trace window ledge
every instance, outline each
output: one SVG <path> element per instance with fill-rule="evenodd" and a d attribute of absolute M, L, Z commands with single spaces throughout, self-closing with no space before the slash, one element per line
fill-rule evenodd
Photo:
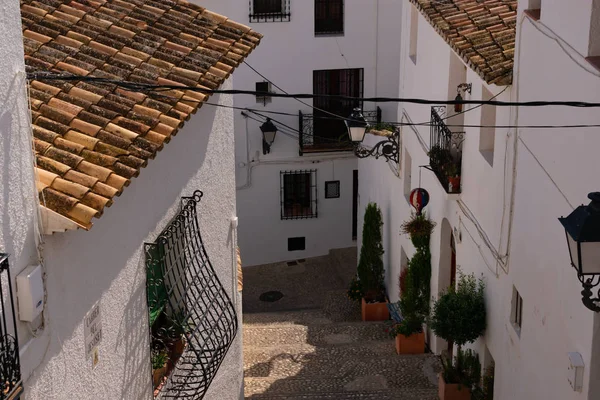
<path fill-rule="evenodd" d="M 345 33 L 342 31 L 338 32 L 315 32 L 315 37 L 343 37 Z"/>
<path fill-rule="evenodd" d="M 541 16 L 541 9 L 529 9 L 524 11 L 524 13 L 532 19 L 538 22 Z"/>

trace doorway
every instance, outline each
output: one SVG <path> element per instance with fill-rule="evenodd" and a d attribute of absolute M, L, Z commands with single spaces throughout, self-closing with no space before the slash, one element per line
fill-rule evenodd
<path fill-rule="evenodd" d="M 357 223 L 358 201 L 358 170 L 353 170 L 353 189 L 352 212 L 352 240 L 357 240 Z"/>

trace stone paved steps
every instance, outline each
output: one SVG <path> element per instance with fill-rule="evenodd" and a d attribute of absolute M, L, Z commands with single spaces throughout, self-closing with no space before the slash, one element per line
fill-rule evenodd
<path fill-rule="evenodd" d="M 293 344 L 330 345 L 344 343 L 360 343 L 365 341 L 382 340 L 389 340 L 389 336 L 385 331 L 386 325 L 378 322 L 345 322 L 345 323 L 310 325 L 278 324 L 280 325 L 245 325 L 243 329 L 244 342 L 244 346 L 251 347 L 264 346 L 268 347 L 272 346 Z"/>
<path fill-rule="evenodd" d="M 331 324 L 334 322 L 320 309 L 306 309 L 304 310 L 272 312 L 256 313 L 249 313 L 243 314 L 243 320 L 244 328 L 250 328 L 256 325 L 262 326 L 266 325 L 270 326 L 281 325 L 316 325 Z"/>
<path fill-rule="evenodd" d="M 331 392 L 313 393 L 291 394 L 287 393 L 283 394 L 266 393 L 247 396 L 246 399 L 265 400 L 355 400 L 438 400 L 437 389 L 435 390 L 421 390 L 413 392 L 402 390 L 359 391 L 355 392 Z"/>

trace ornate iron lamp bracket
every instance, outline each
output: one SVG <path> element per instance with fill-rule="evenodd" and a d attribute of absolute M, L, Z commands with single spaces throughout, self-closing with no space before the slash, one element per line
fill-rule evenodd
<path fill-rule="evenodd" d="M 583 287 L 582 293 L 582 301 L 585 306 L 589 309 L 595 312 L 600 312 L 600 287 L 596 293 L 596 297 L 592 298 L 593 294 L 592 288 L 593 289 L 600 284 L 600 276 L 596 275 L 597 276 L 587 277 L 578 273 L 578 280 L 582 283 Z"/>
<path fill-rule="evenodd" d="M 371 148 L 364 147 L 360 144 L 354 144 L 354 154 L 359 158 L 366 158 L 373 156 L 377 159 L 380 157 L 384 157 L 388 161 L 393 161 L 396 165 L 399 164 L 399 144 L 397 140 L 398 136 L 397 131 L 393 136 L 389 137 L 385 140 L 381 141 Z"/>

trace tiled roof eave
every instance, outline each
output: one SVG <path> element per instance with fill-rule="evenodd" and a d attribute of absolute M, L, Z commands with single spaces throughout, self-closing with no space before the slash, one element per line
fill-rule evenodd
<path fill-rule="evenodd" d="M 498 76 L 494 76 L 481 70 L 481 68 L 470 60 L 465 53 L 465 52 L 457 47 L 453 38 L 449 37 L 442 27 L 441 24 L 433 20 L 425 9 L 424 9 L 419 0 L 409 0 L 420 12 L 421 14 L 435 30 L 446 42 L 457 56 L 470 68 L 475 72 L 488 84 L 493 84 L 499 86 L 507 86 L 512 84 L 512 67 L 502 74 Z M 454 0 L 448 1 L 447 10 L 454 5 Z M 439 13 L 435 15 L 439 17 Z"/>

